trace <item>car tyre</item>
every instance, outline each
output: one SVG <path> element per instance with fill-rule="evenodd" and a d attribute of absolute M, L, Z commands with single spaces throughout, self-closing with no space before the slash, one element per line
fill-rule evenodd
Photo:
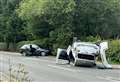
<path fill-rule="evenodd" d="M 22 56 L 26 56 L 27 55 L 26 52 L 22 52 Z"/>
<path fill-rule="evenodd" d="M 46 53 L 45 52 L 41 52 L 41 56 L 46 56 Z"/>

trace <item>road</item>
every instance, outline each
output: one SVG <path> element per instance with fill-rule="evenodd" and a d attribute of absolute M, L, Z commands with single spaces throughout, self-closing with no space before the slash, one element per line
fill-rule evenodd
<path fill-rule="evenodd" d="M 62 64 L 55 64 L 55 58 L 53 57 L 24 57 L 19 55 L 21 54 L 17 53 L 5 52 L 1 51 L 0 54 L 0 72 L 4 73 L 5 74 L 9 75 L 9 70 L 10 66 L 16 66 L 16 67 L 20 64 L 24 65 L 24 68 L 28 73 L 29 71 L 28 76 L 30 80 L 31 78 L 31 82 L 120 82 L 120 69 L 100 69 L 94 68 L 78 67 L 74 67 L 71 65 L 63 64 L 63 61 Z"/>

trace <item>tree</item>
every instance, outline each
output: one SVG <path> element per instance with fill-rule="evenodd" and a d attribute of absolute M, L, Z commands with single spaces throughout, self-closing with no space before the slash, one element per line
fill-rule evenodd
<path fill-rule="evenodd" d="M 0 16 L 1 22 L 0 21 L 1 28 L 0 26 L 1 30 L 0 28 L 1 36 L 1 41 L 3 41 L 7 43 L 7 50 L 9 46 L 9 42 L 10 44 L 11 42 L 15 44 L 16 42 L 16 38 L 18 34 L 22 28 L 21 29 L 22 22 L 20 18 L 18 18 L 17 13 L 16 15 L 15 10 L 18 5 L 18 3 L 22 0 L 0 0 L 0 8 L 1 8 L 0 12 Z"/>
<path fill-rule="evenodd" d="M 112 38 L 112 39 L 117 37 L 120 35 L 119 30 L 120 32 L 120 26 L 119 22 L 120 16 L 119 17 L 120 9 L 120 5 L 119 7 L 120 1 L 118 0 L 111 1 L 109 0 L 43 0 L 25 0 L 21 2 L 19 8 L 16 10 L 18 14 L 21 19 L 26 21 L 26 25 L 25 29 L 27 29 L 27 32 L 31 34 L 34 39 L 40 39 L 49 38 L 53 43 L 54 41 L 53 46 L 57 46 L 56 45 L 65 47 L 67 45 L 72 42 L 71 38 L 74 36 L 76 36 L 80 38 L 81 40 L 83 37 L 94 36 L 99 36 L 103 39 L 108 39 Z"/>
<path fill-rule="evenodd" d="M 41 0 L 24 0 L 23 3 L 22 1 L 18 10 L 16 10 L 19 16 L 20 17 L 24 20 L 27 21 L 26 29 L 28 29 L 28 32 L 33 35 L 34 38 L 35 36 L 35 39 L 47 38 L 50 37 L 48 38 L 52 40 L 57 44 L 59 44 L 60 41 L 64 41 L 61 43 L 64 43 L 61 45 L 66 45 L 66 44 L 68 45 L 70 40 L 67 39 L 69 39 L 74 36 L 73 35 L 73 34 L 72 30 L 70 30 L 72 27 L 73 16 L 71 15 L 73 15 L 73 11 L 75 6 L 74 0 L 44 0 L 45 1 Z M 64 39 L 66 39 L 65 42 Z M 68 40 L 68 42 L 66 41 L 67 40 Z M 64 36 L 61 36 L 62 35 Z M 56 37 L 58 38 L 55 38 Z"/>
<path fill-rule="evenodd" d="M 113 38 L 117 36 L 118 35 L 120 35 L 118 32 L 119 32 L 120 28 L 119 28 L 120 26 L 118 22 L 119 22 L 120 16 L 118 15 L 120 12 L 120 4 L 119 6 L 120 1 L 118 0 L 110 0 L 112 1 L 108 0 L 75 0 L 77 6 L 76 7 L 76 8 L 74 16 L 74 31 L 78 36 L 82 36 L 86 37 L 87 36 L 92 36 L 90 35 L 94 36 L 99 35 L 104 39 Z"/>

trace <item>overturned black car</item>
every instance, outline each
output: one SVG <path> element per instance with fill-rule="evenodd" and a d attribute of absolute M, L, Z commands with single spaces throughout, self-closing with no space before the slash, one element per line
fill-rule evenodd
<path fill-rule="evenodd" d="M 21 56 L 47 56 L 51 54 L 51 50 L 47 49 L 40 48 L 38 45 L 34 44 L 27 44 L 23 45 L 20 49 L 20 53 L 23 55 Z"/>

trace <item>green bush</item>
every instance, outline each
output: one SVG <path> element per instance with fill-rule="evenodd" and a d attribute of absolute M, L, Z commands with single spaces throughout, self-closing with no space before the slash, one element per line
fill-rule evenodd
<path fill-rule="evenodd" d="M 19 50 L 19 48 L 26 44 L 30 44 L 32 42 L 30 41 L 22 41 L 18 43 L 17 44 L 17 50 Z"/>
<path fill-rule="evenodd" d="M 7 43 L 0 42 L 0 50 L 5 50 L 7 45 L 5 44 Z"/>
<path fill-rule="evenodd" d="M 120 40 L 111 40 L 113 41 L 109 41 L 109 48 L 106 53 L 107 54 L 107 58 L 110 62 L 115 63 L 116 63 L 120 64 Z"/>
<path fill-rule="evenodd" d="M 90 42 L 94 42 L 101 41 L 101 38 L 98 34 L 97 36 L 93 37 L 95 36 L 91 36 L 85 37 L 84 36 L 83 41 Z"/>
<path fill-rule="evenodd" d="M 5 50 L 10 51 L 15 51 L 16 45 L 12 44 L 14 43 L 9 43 L 9 46 L 7 50 L 7 44 L 4 42 L 0 42 L 0 50 L 4 50 L 7 51 Z"/>

